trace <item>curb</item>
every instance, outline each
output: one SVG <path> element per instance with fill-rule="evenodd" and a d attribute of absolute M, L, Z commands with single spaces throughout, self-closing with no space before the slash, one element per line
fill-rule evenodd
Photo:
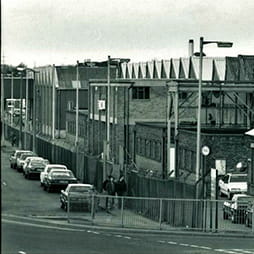
<path fill-rule="evenodd" d="M 92 229 L 107 231 L 113 231 L 129 233 L 142 233 L 151 234 L 184 235 L 192 235 L 206 237 L 214 237 L 237 238 L 254 238 L 254 234 L 245 234 L 229 232 L 198 232 L 194 230 L 190 230 L 186 231 L 180 229 L 178 230 L 172 229 L 174 230 L 165 230 L 147 229 L 116 227 L 118 226 L 111 226 L 97 225 L 92 222 L 88 221 L 82 225 L 78 224 L 68 223 L 67 217 L 59 216 L 24 216 L 6 215 L 2 214 L 2 219 L 12 219 L 10 218 L 17 219 L 21 219 L 36 222 L 40 225 L 52 225 L 61 227 L 66 226 L 71 229 L 83 230 Z M 61 222 L 59 220 L 65 220 Z"/>

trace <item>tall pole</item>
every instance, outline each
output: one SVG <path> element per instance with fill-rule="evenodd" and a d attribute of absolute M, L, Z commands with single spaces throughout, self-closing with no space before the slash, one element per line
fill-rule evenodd
<path fill-rule="evenodd" d="M 169 175 L 171 168 L 171 136 L 171 96 L 169 90 L 167 92 L 167 175 Z"/>
<path fill-rule="evenodd" d="M 110 56 L 108 56 L 108 60 L 107 73 L 107 144 L 106 159 L 109 160 L 110 144 Z"/>
<path fill-rule="evenodd" d="M 52 77 L 53 75 L 52 82 L 52 140 L 54 143 L 55 137 L 55 111 L 56 113 L 55 104 L 55 65 L 53 65 L 53 67 L 52 72 L 53 70 Z M 59 126 L 58 127 L 59 129 Z"/>
<path fill-rule="evenodd" d="M 79 87 L 80 83 L 79 78 L 79 61 L 77 61 L 76 72 L 76 126 L 75 139 L 76 155 L 76 175 L 78 172 L 79 157 L 78 155 L 79 151 L 78 150 L 78 144 L 79 138 L 78 140 L 79 134 L 78 132 L 79 128 Z"/>
<path fill-rule="evenodd" d="M 25 148 L 27 148 L 27 139 L 28 123 L 28 75 L 26 70 L 26 91 L 25 106 L 25 129 L 24 133 L 25 137 Z"/>
<path fill-rule="evenodd" d="M 22 140 L 22 132 L 23 116 L 23 101 L 22 90 L 23 92 L 22 88 L 23 76 L 23 71 L 21 71 L 20 82 L 20 119 L 19 128 L 20 126 L 19 133 L 19 148 L 23 149 L 21 148 L 23 148 L 22 145 L 23 147 Z"/>
<path fill-rule="evenodd" d="M 4 134 L 4 74 L 3 67 L 2 65 L 1 83 L 1 146 L 5 145 L 4 144 L 4 139 L 5 141 Z"/>
<path fill-rule="evenodd" d="M 199 69 L 199 77 L 198 96 L 198 101 L 197 120 L 197 133 L 196 152 L 196 182 L 198 182 L 200 175 L 200 164 L 201 138 L 201 112 L 202 94 L 202 80 L 203 62 L 203 37 L 200 37 L 200 42 Z M 197 183 L 196 196 L 197 198 L 198 196 L 198 185 Z"/>
<path fill-rule="evenodd" d="M 33 118 L 32 116 L 33 120 L 33 152 L 36 153 L 36 127 L 37 129 L 36 122 L 36 116 L 37 118 L 36 113 L 36 80 L 35 73 L 34 71 L 33 88 Z"/>
<path fill-rule="evenodd" d="M 13 85 L 14 81 L 13 76 L 13 71 L 11 74 L 11 98 L 13 101 L 13 96 L 14 98 L 13 93 Z M 14 110 L 14 104 L 12 101 L 11 113 L 11 125 L 13 128 L 13 124 Z"/>

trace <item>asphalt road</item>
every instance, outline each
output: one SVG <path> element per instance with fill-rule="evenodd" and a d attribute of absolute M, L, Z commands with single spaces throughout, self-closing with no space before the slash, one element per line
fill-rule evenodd
<path fill-rule="evenodd" d="M 161 253 L 172 253 L 176 254 L 189 253 L 209 253 L 254 254 L 254 240 L 250 238 L 231 238 L 208 236 L 203 237 L 195 235 L 159 234 L 107 231 L 102 229 L 86 228 L 73 228 L 67 224 L 40 223 L 30 216 L 66 216 L 66 213 L 60 208 L 59 193 L 47 193 L 41 188 L 38 180 L 28 180 L 15 170 L 10 168 L 8 159 L 10 153 L 10 149 L 5 149 L 1 155 L 1 161 L 2 217 L 2 240 L 1 249 L 3 254 L 54 254 L 105 253 L 127 253 Z"/>
<path fill-rule="evenodd" d="M 113 253 L 120 254 L 144 253 L 149 254 L 159 253 L 164 254 L 172 253 L 177 254 L 199 254 L 223 253 L 238 254 L 254 254 L 253 239 L 239 238 L 223 238 L 204 236 L 206 237 L 191 235 L 153 234 L 119 232 L 90 229 L 75 229 L 65 226 L 57 226 L 42 225 L 31 222 L 4 219 L 2 222 L 2 254 L 12 254 L 16 253 L 23 254 L 80 254 L 88 253 L 109 254 Z"/>

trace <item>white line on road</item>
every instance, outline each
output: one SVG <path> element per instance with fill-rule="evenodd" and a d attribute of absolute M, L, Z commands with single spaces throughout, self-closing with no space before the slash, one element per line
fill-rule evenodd
<path fill-rule="evenodd" d="M 74 229 L 66 228 L 62 227 L 52 226 L 43 225 L 35 224 L 31 223 L 23 222 L 14 221 L 6 219 L 2 219 L 2 222 L 14 224 L 23 225 L 37 227 L 43 228 L 54 229 L 60 230 L 71 231 L 75 231 L 84 232 L 84 230 Z"/>
<path fill-rule="evenodd" d="M 243 253 L 250 254 L 254 254 L 254 251 L 251 251 L 239 249 L 231 249 L 234 251 L 239 251 L 237 252 L 241 251 Z"/>
<path fill-rule="evenodd" d="M 168 241 L 169 245 L 170 244 L 176 245 L 177 243 L 172 241 Z"/>
<path fill-rule="evenodd" d="M 25 254 L 27 253 L 23 251 L 19 251 L 18 254 Z"/>
<path fill-rule="evenodd" d="M 115 237 L 122 238 L 124 236 L 120 235 L 115 235 Z"/>
<path fill-rule="evenodd" d="M 130 239 L 132 238 L 128 236 L 124 236 L 124 238 L 129 239 Z"/>
<path fill-rule="evenodd" d="M 213 248 L 204 246 L 199 246 L 199 248 L 204 249 L 211 250 Z"/>
<path fill-rule="evenodd" d="M 190 244 L 180 243 L 179 245 L 187 247 L 190 247 Z"/>

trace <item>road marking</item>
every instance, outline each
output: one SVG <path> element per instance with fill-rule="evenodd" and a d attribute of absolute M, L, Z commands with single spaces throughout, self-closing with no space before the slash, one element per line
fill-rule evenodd
<path fill-rule="evenodd" d="M 190 247 L 196 248 L 200 248 L 200 246 L 194 245 L 190 245 Z"/>
<path fill-rule="evenodd" d="M 76 229 L 67 228 L 54 226 L 41 225 L 37 224 L 30 223 L 24 222 L 20 222 L 6 219 L 2 219 L 2 222 L 14 224 L 23 225 L 37 227 L 42 228 L 55 229 L 60 230 L 71 231 L 75 231 L 84 232 L 84 230 Z"/>
<path fill-rule="evenodd" d="M 122 238 L 124 236 L 120 235 L 115 235 L 115 237 Z"/>
<path fill-rule="evenodd" d="M 190 247 L 190 244 L 180 243 L 179 245 L 187 247 Z"/>
<path fill-rule="evenodd" d="M 169 244 L 173 244 L 176 245 L 177 243 L 172 241 L 168 241 Z"/>
<path fill-rule="evenodd" d="M 3 185 L 6 186 L 8 184 L 5 182 L 3 182 Z"/>
<path fill-rule="evenodd" d="M 223 249 L 214 249 L 215 251 L 227 253 L 232 254 L 239 254 L 239 252 L 237 252 L 229 250 Z"/>
<path fill-rule="evenodd" d="M 165 241 L 161 240 L 156 241 L 160 243 L 165 243 Z"/>
<path fill-rule="evenodd" d="M 23 251 L 19 251 L 18 254 L 25 254 L 27 253 Z"/>
<path fill-rule="evenodd" d="M 239 251 L 237 252 L 241 251 L 243 253 L 250 254 L 254 254 L 254 252 L 253 251 L 249 251 L 240 249 L 231 249 L 234 251 Z"/>
<path fill-rule="evenodd" d="M 213 248 L 204 246 L 199 246 L 199 248 L 204 249 L 211 250 Z"/>
<path fill-rule="evenodd" d="M 124 236 L 124 238 L 129 239 L 130 239 L 132 238 L 128 236 Z"/>

